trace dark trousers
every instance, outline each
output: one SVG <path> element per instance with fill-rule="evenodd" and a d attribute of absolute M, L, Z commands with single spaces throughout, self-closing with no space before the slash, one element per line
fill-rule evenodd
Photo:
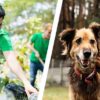
<path fill-rule="evenodd" d="M 40 69 L 43 73 L 44 66 L 39 62 L 34 62 L 30 61 L 30 81 L 32 86 L 36 85 L 35 84 L 36 77 L 38 69 L 39 71 Z"/>

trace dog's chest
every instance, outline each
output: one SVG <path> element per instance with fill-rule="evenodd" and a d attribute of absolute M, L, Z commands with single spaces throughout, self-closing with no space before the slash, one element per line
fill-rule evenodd
<path fill-rule="evenodd" d="M 100 83 L 98 81 L 97 76 L 94 76 L 92 80 L 92 83 L 89 84 L 84 81 L 85 80 L 85 76 L 84 76 L 81 78 L 77 76 L 74 72 L 75 71 L 71 69 L 69 76 L 70 74 L 70 84 L 72 88 L 72 91 L 74 95 L 74 98 L 77 98 L 74 100 L 100 100 L 100 92 L 99 94 L 100 90 Z"/>

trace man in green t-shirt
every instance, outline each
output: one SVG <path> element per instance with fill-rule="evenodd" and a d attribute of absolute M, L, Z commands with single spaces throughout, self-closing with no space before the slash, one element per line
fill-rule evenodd
<path fill-rule="evenodd" d="M 14 51 L 12 46 L 11 41 L 9 37 L 9 33 L 3 29 L 2 28 L 2 23 L 5 16 L 5 12 L 3 8 L 2 7 L 1 5 L 0 8 L 0 49 L 3 53 L 6 60 L 8 64 L 8 66 L 22 81 L 24 85 L 25 89 L 25 90 L 28 96 L 31 92 L 37 92 L 35 88 L 34 89 L 28 80 L 27 80 L 22 70 L 22 69 L 17 61 Z"/>
<path fill-rule="evenodd" d="M 42 32 L 35 33 L 31 36 L 29 48 L 33 51 L 32 52 L 30 56 L 30 79 L 31 85 L 35 86 L 34 85 L 37 73 L 38 70 L 44 71 L 43 70 L 44 67 L 43 64 L 42 65 L 39 59 L 40 58 L 44 63 L 45 61 L 47 52 L 49 41 L 50 36 L 52 27 L 53 26 L 49 23 L 45 25 L 45 26 L 43 34 Z"/>

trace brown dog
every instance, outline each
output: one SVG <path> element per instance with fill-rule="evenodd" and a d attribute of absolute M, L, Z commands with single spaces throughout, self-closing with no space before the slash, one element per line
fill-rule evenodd
<path fill-rule="evenodd" d="M 76 30 L 74 29 L 67 29 L 63 31 L 60 35 L 61 40 L 63 43 L 65 48 L 64 53 L 68 53 L 71 58 L 73 63 L 71 69 L 69 73 L 70 79 L 71 95 L 70 99 L 73 100 L 100 100 L 100 79 L 97 71 L 99 71 L 96 69 L 100 67 L 100 58 L 96 56 L 98 56 L 99 49 L 98 48 L 98 42 L 100 30 L 100 24 L 94 23 L 90 25 L 89 28 L 84 28 Z"/>

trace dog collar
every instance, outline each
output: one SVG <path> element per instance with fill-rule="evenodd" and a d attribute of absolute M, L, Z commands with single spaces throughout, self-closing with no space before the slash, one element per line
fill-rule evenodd
<path fill-rule="evenodd" d="M 91 80 L 96 73 L 96 69 L 94 68 L 93 72 L 90 74 L 84 79 L 85 83 L 90 84 L 92 84 L 92 80 Z M 79 70 L 79 68 L 74 67 L 75 74 L 82 80 L 83 73 L 81 73 L 83 72 Z"/>

